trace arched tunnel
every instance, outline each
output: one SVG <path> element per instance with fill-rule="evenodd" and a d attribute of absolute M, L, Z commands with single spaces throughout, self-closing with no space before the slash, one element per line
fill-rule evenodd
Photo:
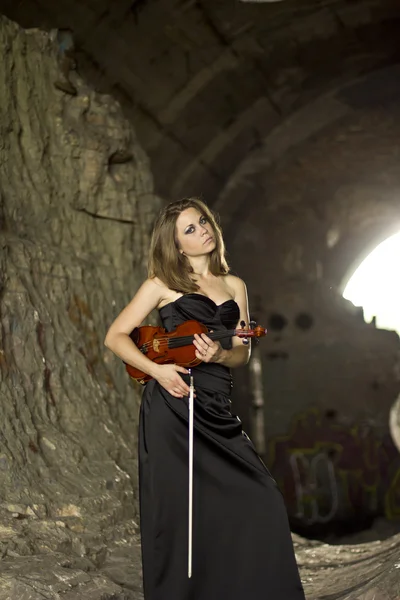
<path fill-rule="evenodd" d="M 232 271 L 246 281 L 252 318 L 268 328 L 268 335 L 254 347 L 250 365 L 234 373 L 233 407 L 282 490 L 289 516 L 297 559 L 307 599 L 399 600 L 400 462 L 396 401 L 400 390 L 399 335 L 366 322 L 362 310 L 341 296 L 356 266 L 382 241 L 400 230 L 400 4 L 392 0 L 321 0 L 269 2 L 261 0 L 61 0 L 0 0 L 0 226 L 1 236 L 0 332 L 1 404 L 0 600 L 38 599 L 139 600 L 142 596 L 137 479 L 137 424 L 141 390 L 130 382 L 121 363 L 102 345 L 106 328 L 145 279 L 150 234 L 158 209 L 171 200 L 198 195 L 220 215 Z"/>

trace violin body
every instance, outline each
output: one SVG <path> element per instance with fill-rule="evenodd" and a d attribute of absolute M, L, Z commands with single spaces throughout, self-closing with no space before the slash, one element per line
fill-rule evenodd
<path fill-rule="evenodd" d="M 144 326 L 134 329 L 129 336 L 141 352 L 148 358 L 154 362 L 160 364 L 177 364 L 186 368 L 191 368 L 203 362 L 195 356 L 196 349 L 191 340 L 188 345 L 176 346 L 170 341 L 180 338 L 192 337 L 195 333 L 199 334 L 204 333 L 208 334 L 208 330 L 206 326 L 194 320 L 190 320 L 178 325 L 176 329 L 171 332 L 167 332 L 164 328 L 156 326 Z M 147 383 L 153 377 L 126 363 L 126 370 L 130 377 L 141 384 Z"/>
<path fill-rule="evenodd" d="M 141 352 L 148 358 L 158 364 L 176 364 L 188 368 L 194 367 L 202 362 L 196 355 L 196 348 L 193 343 L 194 334 L 206 333 L 209 338 L 215 340 L 237 336 L 243 339 L 244 345 L 249 343 L 248 337 L 258 338 L 267 334 L 267 330 L 251 321 L 250 326 L 255 325 L 250 329 L 244 329 L 245 321 L 241 322 L 242 329 L 225 330 L 212 332 L 203 324 L 195 320 L 189 320 L 177 326 L 175 330 L 168 332 L 163 328 L 158 326 L 143 326 L 136 328 L 131 332 L 130 337 Z M 125 363 L 126 370 L 131 378 L 141 384 L 147 383 L 153 377 L 136 368 Z"/>

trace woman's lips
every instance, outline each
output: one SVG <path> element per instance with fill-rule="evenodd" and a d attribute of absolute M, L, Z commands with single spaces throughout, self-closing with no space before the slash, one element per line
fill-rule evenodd
<path fill-rule="evenodd" d="M 213 241 L 213 239 L 214 238 L 211 237 L 207 238 L 203 244 L 204 245 L 211 241 Z"/>

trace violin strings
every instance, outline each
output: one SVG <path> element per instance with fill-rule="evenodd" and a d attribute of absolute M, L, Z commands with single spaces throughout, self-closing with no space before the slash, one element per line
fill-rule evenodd
<path fill-rule="evenodd" d="M 190 344 L 194 339 L 194 335 L 190 335 L 186 336 L 182 336 L 177 338 L 172 338 L 170 341 L 169 347 L 174 348 Z M 210 339 L 221 339 L 224 337 L 230 337 L 232 334 L 232 330 L 228 330 L 223 332 L 219 332 L 210 335 Z"/>
<path fill-rule="evenodd" d="M 173 339 L 173 338 L 167 339 L 169 338 L 156 338 L 159 346 L 159 348 L 163 348 L 165 344 L 168 348 L 174 348 L 190 344 L 194 340 L 193 336 L 183 336 L 178 338 Z M 153 340 L 146 342 L 140 348 L 150 349 L 153 344 Z"/>
<path fill-rule="evenodd" d="M 182 336 L 177 338 L 157 338 L 160 347 L 164 347 L 165 342 L 168 348 L 174 348 L 190 344 L 194 339 L 194 335 L 190 335 L 186 336 Z M 235 334 L 235 330 L 225 330 L 227 331 L 215 332 L 209 334 L 210 338 L 214 340 L 222 339 L 225 337 L 230 337 Z M 144 343 L 141 347 L 147 349 L 151 348 L 153 344 L 153 340 Z"/>
<path fill-rule="evenodd" d="M 156 338 L 159 348 L 164 349 L 164 344 L 168 348 L 176 348 L 191 344 L 195 338 L 192 334 L 187 336 L 183 336 L 176 338 Z M 226 330 L 224 331 L 208 333 L 209 337 L 214 340 L 222 339 L 225 337 L 231 337 L 237 335 L 237 332 L 242 330 Z M 139 349 L 150 349 L 153 345 L 154 340 L 150 340 L 144 343 Z M 246 332 L 246 337 L 255 337 L 254 330 L 250 330 Z"/>

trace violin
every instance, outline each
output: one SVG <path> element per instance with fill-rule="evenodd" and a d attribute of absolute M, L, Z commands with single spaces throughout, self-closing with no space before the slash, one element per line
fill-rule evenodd
<path fill-rule="evenodd" d="M 254 321 L 250 322 L 250 329 L 244 329 L 245 322 L 241 321 L 241 329 L 235 329 L 210 332 L 205 325 L 195 320 L 189 320 L 177 326 L 175 330 L 168 332 L 163 328 L 158 326 L 143 326 L 135 328 L 129 336 L 141 352 L 148 358 L 158 364 L 176 364 L 188 368 L 194 367 L 203 362 L 195 356 L 196 349 L 193 344 L 194 334 L 206 333 L 208 337 L 214 341 L 235 336 L 242 338 L 244 344 L 248 344 L 251 337 L 258 338 L 266 335 L 267 329 L 257 325 Z M 131 378 L 143 385 L 153 378 L 149 375 L 125 362 L 126 370 Z"/>

